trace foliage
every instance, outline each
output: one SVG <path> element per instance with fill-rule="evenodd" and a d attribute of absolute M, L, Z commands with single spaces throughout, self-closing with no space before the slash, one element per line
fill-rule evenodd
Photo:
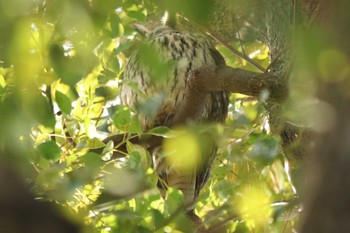
<path fill-rule="evenodd" d="M 0 112 L 1 144 L 18 154 L 17 162 L 30 181 L 37 196 L 60 204 L 82 218 L 92 231 L 103 232 L 191 232 L 193 227 L 185 217 L 181 204 L 181 193 L 177 190 L 170 190 L 166 201 L 162 200 L 156 188 L 156 177 L 147 151 L 142 146 L 130 143 L 126 137 L 128 154 L 121 152 L 117 157 L 111 155 L 120 145 L 104 144 L 101 140 L 110 135 L 127 132 L 142 134 L 137 116 L 132 110 L 120 104 L 118 97 L 123 69 L 138 37 L 131 23 L 146 20 L 146 16 L 154 14 L 164 8 L 151 1 L 132 0 L 80 1 L 67 0 L 53 1 L 29 0 L 6 1 L 0 0 L 0 41 L 4 46 L 0 46 Z M 229 115 L 224 126 L 214 126 L 216 135 L 220 142 L 219 154 L 214 164 L 211 179 L 200 194 L 196 210 L 203 219 L 205 226 L 218 232 L 291 232 L 297 221 L 296 207 L 288 203 L 294 196 L 293 190 L 283 166 L 283 155 L 277 138 L 270 134 L 267 117 L 261 103 L 256 99 L 232 93 Z M 267 46 L 257 41 L 242 42 L 232 41 L 230 45 L 266 68 L 269 62 Z M 218 44 L 218 49 L 225 58 L 228 65 L 248 69 L 255 69 L 249 62 L 235 55 L 223 45 Z M 149 131 L 150 134 L 174 137 L 171 131 L 160 128 Z M 180 143 L 183 148 L 189 141 L 196 144 L 196 140 L 176 140 L 169 144 Z M 102 155 L 88 150 L 104 147 Z"/>

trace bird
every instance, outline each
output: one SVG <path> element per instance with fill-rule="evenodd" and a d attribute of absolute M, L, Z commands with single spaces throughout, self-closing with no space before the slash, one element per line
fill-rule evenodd
<path fill-rule="evenodd" d="M 125 67 L 120 92 L 121 103 L 129 107 L 137 113 L 143 130 L 146 131 L 158 126 L 165 126 L 178 111 L 181 104 L 185 97 L 186 86 L 191 72 L 201 67 L 209 65 L 220 66 L 225 64 L 224 59 L 209 39 L 205 35 L 185 29 L 178 29 L 167 24 L 162 24 L 148 28 L 142 24 L 135 24 L 137 29 L 145 38 L 130 56 Z M 200 191 L 207 182 L 209 178 L 212 165 L 217 153 L 217 143 L 212 140 L 207 140 L 205 150 L 201 150 L 200 163 L 189 172 L 185 172 L 173 166 L 160 155 L 162 147 L 154 148 L 150 152 L 153 163 L 153 167 L 158 177 L 157 185 L 161 195 L 165 198 L 168 187 L 179 189 L 183 194 L 187 213 L 195 221 L 200 221 L 194 211 L 195 202 Z M 229 100 L 229 93 L 222 91 L 210 92 L 205 99 L 205 103 L 197 123 L 223 123 L 227 115 Z"/>

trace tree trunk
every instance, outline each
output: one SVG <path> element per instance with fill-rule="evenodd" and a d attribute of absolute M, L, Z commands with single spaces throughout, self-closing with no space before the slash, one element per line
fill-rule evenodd
<path fill-rule="evenodd" d="M 350 158 L 350 101 L 348 88 L 350 81 L 348 66 L 350 52 L 348 27 L 350 24 L 350 18 L 348 12 L 350 4 L 347 0 L 337 0 L 333 1 L 323 1 L 321 6 L 320 21 L 321 30 L 314 34 L 312 38 L 317 39 L 324 36 L 326 41 L 322 47 L 318 50 L 319 57 L 313 58 L 318 61 L 320 56 L 332 50 L 335 57 L 326 57 L 328 62 L 326 67 L 318 67 L 314 72 L 319 84 L 318 90 L 320 99 L 325 107 L 322 111 L 322 119 L 325 125 L 323 133 L 318 136 L 312 158 L 307 165 L 306 171 L 308 171 L 306 178 L 310 183 L 309 187 L 304 198 L 305 208 L 301 222 L 301 233 L 344 232 L 350 232 Z M 343 59 L 346 61 L 343 67 L 341 64 Z M 332 61 L 335 61 L 336 66 L 333 66 Z"/>

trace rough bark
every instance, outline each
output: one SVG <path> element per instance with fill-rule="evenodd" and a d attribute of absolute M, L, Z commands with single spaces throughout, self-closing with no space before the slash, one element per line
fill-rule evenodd
<path fill-rule="evenodd" d="M 285 82 L 278 79 L 271 73 L 258 73 L 240 69 L 236 69 L 228 66 L 213 67 L 209 67 L 203 67 L 194 71 L 189 79 L 184 100 L 179 111 L 172 120 L 172 124 L 181 124 L 188 120 L 195 120 L 201 109 L 204 103 L 205 96 L 210 92 L 217 91 L 222 91 L 245 94 L 259 98 L 265 92 L 272 100 L 281 101 L 287 96 L 288 90 Z"/>

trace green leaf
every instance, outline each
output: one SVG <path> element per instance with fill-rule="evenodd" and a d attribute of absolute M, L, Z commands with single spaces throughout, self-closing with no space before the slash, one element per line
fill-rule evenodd
<path fill-rule="evenodd" d="M 116 110 L 112 117 L 113 124 L 118 128 L 124 128 L 130 123 L 131 119 L 131 113 L 130 109 L 126 106 L 118 105 L 117 107 L 116 105 Z"/>
<path fill-rule="evenodd" d="M 119 53 L 123 52 L 131 47 L 134 43 L 131 41 L 127 41 L 125 42 L 120 44 L 113 52 L 114 55 L 118 55 Z"/>
<path fill-rule="evenodd" d="M 123 35 L 124 31 L 124 27 L 123 26 L 120 22 L 119 17 L 114 17 L 119 20 L 113 20 L 110 22 L 112 34 L 110 35 L 113 37 L 121 37 L 119 36 Z"/>
<path fill-rule="evenodd" d="M 183 195 L 181 191 L 177 189 L 169 188 L 168 189 L 167 194 L 167 198 L 165 204 L 165 210 L 170 214 L 174 213 L 179 207 L 179 206 L 183 204 Z"/>
<path fill-rule="evenodd" d="M 130 153 L 128 157 L 129 158 L 126 163 L 126 167 L 134 170 L 138 168 L 139 166 L 140 168 L 141 160 L 141 155 L 138 151 L 134 151 Z"/>
<path fill-rule="evenodd" d="M 128 16 L 137 20 L 137 21 L 141 21 L 141 22 L 145 21 L 146 17 L 144 13 L 140 10 L 137 11 L 135 10 L 131 11 L 127 11 Z"/>
<path fill-rule="evenodd" d="M 67 96 L 61 92 L 57 91 L 56 91 L 55 95 L 56 103 L 57 103 L 59 107 L 62 112 L 68 115 L 71 112 L 72 108 L 71 103 L 71 99 Z"/>
<path fill-rule="evenodd" d="M 151 209 L 151 210 L 153 221 L 154 224 L 152 224 L 156 227 L 162 224 L 164 220 L 164 217 L 159 210 L 153 209 Z"/>
<path fill-rule="evenodd" d="M 246 222 L 242 222 L 240 223 L 236 226 L 236 228 L 234 232 L 241 233 L 248 233 L 252 231 L 247 227 Z"/>
<path fill-rule="evenodd" d="M 108 141 L 108 142 L 104 148 L 102 154 L 104 155 L 108 153 L 111 153 L 112 149 L 113 151 L 114 145 L 114 144 L 112 140 Z"/>
<path fill-rule="evenodd" d="M 176 1 L 164 1 L 163 5 L 165 5 L 166 10 L 170 12 L 174 12 L 181 11 L 186 17 L 202 24 L 207 23 L 210 18 L 210 15 L 212 11 L 215 6 L 215 1 L 213 0 L 206 0 L 204 4 L 204 0 L 190 0 L 192 1 L 184 0 L 178 0 Z"/>
<path fill-rule="evenodd" d="M 98 168 L 104 164 L 102 160 L 100 155 L 92 152 L 88 152 L 87 154 L 81 157 L 81 161 L 88 167 L 93 168 Z"/>
<path fill-rule="evenodd" d="M 105 191 L 116 196 L 117 197 L 122 198 L 126 198 L 136 194 L 146 189 L 147 185 L 140 175 L 136 172 L 128 169 L 121 169 L 113 168 L 109 170 L 108 171 L 108 175 L 106 175 L 106 178 L 104 184 Z"/>
<path fill-rule="evenodd" d="M 54 129 L 55 123 L 56 123 L 54 113 L 53 115 L 53 110 L 51 107 L 48 99 L 40 94 L 34 92 L 33 94 L 33 98 L 28 96 L 28 103 L 26 106 L 31 115 L 33 116 L 35 120 L 47 128 Z"/>
<path fill-rule="evenodd" d="M 46 141 L 48 142 L 41 143 L 37 148 L 41 156 L 46 159 L 49 160 L 55 161 L 59 159 L 60 157 L 61 151 L 58 145 L 53 141 Z"/>
<path fill-rule="evenodd" d="M 220 198 L 225 199 L 227 199 L 232 196 L 235 192 L 235 187 L 233 186 L 231 181 L 227 180 L 218 180 L 215 184 L 213 188 L 215 190 L 217 190 L 217 194 Z M 230 174 L 227 172 L 226 170 L 226 174 Z"/>
<path fill-rule="evenodd" d="M 145 170 L 149 167 L 148 155 L 147 150 L 143 147 L 139 145 L 132 144 L 131 142 L 127 141 L 127 150 L 129 154 L 128 159 L 126 162 L 126 167 L 130 168 L 131 169 L 140 169 L 144 171 Z"/>
<path fill-rule="evenodd" d="M 102 141 L 97 138 L 93 138 L 91 139 L 87 139 L 88 145 L 90 149 L 96 149 L 104 147 L 105 145 Z"/>
<path fill-rule="evenodd" d="M 167 127 L 163 126 L 159 126 L 159 127 L 154 128 L 148 131 L 147 130 L 147 134 L 149 134 L 157 136 L 167 137 L 170 131 L 171 130 Z"/>
<path fill-rule="evenodd" d="M 107 100 L 115 99 L 117 95 L 118 91 L 114 88 L 107 86 L 101 86 L 97 88 L 95 92 L 96 94 L 96 96 L 100 96 L 105 98 Z"/>
<path fill-rule="evenodd" d="M 144 43 L 139 43 L 137 52 L 137 56 L 139 60 L 141 65 L 146 67 L 151 68 L 149 72 L 150 78 L 150 82 L 153 84 L 157 84 L 157 86 L 162 85 L 166 86 L 166 84 L 170 76 L 168 75 L 172 72 L 176 62 L 172 61 L 164 62 L 164 60 L 160 53 L 154 52 L 155 50 L 154 46 Z"/>
<path fill-rule="evenodd" d="M 142 131 L 140 122 L 137 115 L 133 115 L 135 116 L 132 116 L 130 124 L 128 130 L 131 133 L 141 133 Z"/>
<path fill-rule="evenodd" d="M 279 153 L 279 144 L 275 139 L 270 137 L 266 137 L 266 138 L 259 139 L 255 144 L 253 144 L 250 150 L 247 155 L 250 159 L 251 158 L 259 163 L 265 164 L 271 162 L 276 158 Z"/>
<path fill-rule="evenodd" d="M 67 51 L 64 48 L 65 44 L 55 43 L 57 44 L 51 44 L 49 51 L 52 64 L 55 72 L 60 78 L 63 83 L 67 84 L 74 89 L 76 84 L 88 74 L 89 74 L 94 67 L 97 63 L 97 58 L 93 54 L 93 52 L 81 47 L 72 45 L 74 48 L 74 56 L 67 55 Z"/>
<path fill-rule="evenodd" d="M 1 88 L 5 88 L 6 86 L 6 82 L 3 76 L 3 75 L 0 74 L 0 86 Z"/>

